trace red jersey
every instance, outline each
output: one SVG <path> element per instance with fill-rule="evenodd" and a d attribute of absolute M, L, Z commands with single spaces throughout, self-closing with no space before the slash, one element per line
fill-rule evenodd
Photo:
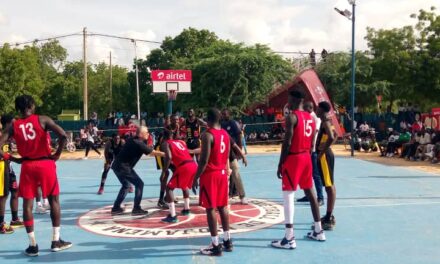
<path fill-rule="evenodd" d="M 312 117 L 308 112 L 296 110 L 291 113 L 297 115 L 297 123 L 294 129 L 294 133 L 289 151 L 290 153 L 295 154 L 306 152 L 310 152 L 312 145 L 313 138 L 313 134 L 316 125 Z"/>
<path fill-rule="evenodd" d="M 184 162 L 193 161 L 193 159 L 190 154 L 188 150 L 187 146 L 185 142 L 181 140 L 167 140 L 172 157 L 172 163 L 176 166 L 178 166 L 184 163 Z"/>
<path fill-rule="evenodd" d="M 51 155 L 50 138 L 49 133 L 42 128 L 39 121 L 39 116 L 35 114 L 23 119 L 18 119 L 14 122 L 13 126 L 14 132 L 13 138 L 15 139 L 17 146 L 17 150 L 21 157 L 31 159 L 35 159 L 48 157 Z"/>
<path fill-rule="evenodd" d="M 206 131 L 213 135 L 213 143 L 211 149 L 210 157 L 205 171 L 217 171 L 226 169 L 226 165 L 229 157 L 229 153 L 230 143 L 229 135 L 224 129 L 218 129 L 210 128 Z"/>

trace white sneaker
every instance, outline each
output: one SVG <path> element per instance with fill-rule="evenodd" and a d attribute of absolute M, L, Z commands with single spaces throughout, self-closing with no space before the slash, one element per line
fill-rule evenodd
<path fill-rule="evenodd" d="M 99 158 L 102 159 L 103 157 L 102 153 L 101 155 L 100 153 Z"/>
<path fill-rule="evenodd" d="M 88 159 L 88 157 L 84 157 L 81 159 L 86 160 Z"/>
<path fill-rule="evenodd" d="M 314 240 L 323 242 L 324 241 L 326 240 L 325 234 L 323 230 L 320 231 L 322 232 L 317 232 L 313 231 L 308 233 L 307 236 L 307 238 Z"/>
<path fill-rule="evenodd" d="M 49 202 L 43 204 L 43 208 L 47 211 L 51 209 Z"/>
<path fill-rule="evenodd" d="M 248 205 L 248 202 L 246 198 L 241 198 L 240 203 L 242 205 Z"/>
<path fill-rule="evenodd" d="M 271 246 L 276 248 L 285 249 L 295 249 L 296 247 L 296 242 L 294 238 L 290 240 L 287 240 L 285 237 L 281 240 L 276 240 L 271 242 Z"/>
<path fill-rule="evenodd" d="M 37 205 L 36 209 L 36 213 L 39 214 L 46 214 L 47 212 L 46 207 L 45 209 L 43 205 Z"/>

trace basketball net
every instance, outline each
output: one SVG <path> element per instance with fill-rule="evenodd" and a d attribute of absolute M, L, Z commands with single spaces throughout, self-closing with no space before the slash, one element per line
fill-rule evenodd
<path fill-rule="evenodd" d="M 177 93 L 177 91 L 175 90 L 169 90 L 168 92 L 167 90 L 168 101 L 176 101 Z"/>

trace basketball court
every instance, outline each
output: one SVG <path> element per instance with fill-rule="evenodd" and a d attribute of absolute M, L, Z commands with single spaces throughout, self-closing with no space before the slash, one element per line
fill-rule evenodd
<path fill-rule="evenodd" d="M 242 175 L 250 205 L 231 205 L 232 230 L 235 248 L 233 253 L 224 252 L 223 257 L 207 257 L 199 254 L 198 250 L 209 242 L 203 210 L 196 207 L 190 217 L 179 216 L 180 223 L 170 224 L 161 223 L 159 219 L 168 213 L 155 207 L 159 190 L 159 174 L 152 159 L 141 160 L 136 169 L 145 182 L 143 207 L 148 208 L 150 214 L 145 217 L 133 217 L 129 214 L 112 217 L 109 209 L 117 195 L 120 185 L 113 173 L 109 174 L 104 194 L 100 196 L 96 195 L 104 160 L 66 160 L 57 162 L 61 188 L 62 220 L 61 238 L 74 242 L 74 247 L 63 252 L 53 253 L 49 251 L 52 230 L 49 215 L 35 215 L 36 225 L 36 236 L 40 249 L 40 256 L 35 258 L 26 257 L 23 252 L 29 242 L 23 227 L 13 234 L 0 236 L 0 263 L 53 262 L 58 263 L 278 263 L 438 263 L 440 257 L 437 221 L 440 217 L 439 175 L 398 167 L 387 166 L 345 157 L 337 157 L 336 164 L 337 203 L 335 213 L 337 223 L 335 230 L 326 233 L 327 241 L 322 243 L 303 239 L 311 227 L 312 218 L 308 204 L 296 204 L 295 217 L 295 234 L 297 241 L 297 250 L 276 250 L 268 246 L 271 240 L 280 238 L 284 235 L 283 216 L 280 182 L 275 175 L 278 154 L 249 155 L 249 168 L 242 167 Z M 134 197 L 131 193 L 125 201 L 128 213 Z M 302 192 L 297 192 L 295 199 L 303 196 Z M 325 213 L 325 207 L 321 207 L 321 214 Z M 10 220 L 9 210 L 5 219 Z M 176 209 L 180 212 L 182 203 Z M 195 196 L 191 203 L 196 203 Z"/>

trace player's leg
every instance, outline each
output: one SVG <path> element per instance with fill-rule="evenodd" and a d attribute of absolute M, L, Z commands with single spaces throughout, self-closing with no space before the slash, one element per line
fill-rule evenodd
<path fill-rule="evenodd" d="M 6 224 L 5 219 L 5 207 L 9 193 L 9 179 L 10 181 L 9 173 L 5 170 L 7 170 L 7 166 L 6 162 L 2 161 L 0 164 L 0 234 L 10 234 L 14 232 L 13 230 L 10 226 Z"/>
<path fill-rule="evenodd" d="M 52 223 L 53 231 L 51 249 L 54 252 L 56 252 L 70 248 L 73 244 L 71 242 L 63 241 L 60 237 L 61 214 L 61 208 L 59 200 L 59 195 L 55 194 L 57 195 L 49 195 L 48 197 L 49 203 L 51 207 L 50 215 Z"/>
<path fill-rule="evenodd" d="M 222 206 L 224 207 L 219 207 L 217 208 L 220 215 L 222 225 L 223 233 L 223 249 L 228 252 L 234 251 L 233 250 L 233 245 L 230 232 L 229 217 L 229 211 L 227 206 Z"/>
<path fill-rule="evenodd" d="M 23 221 L 22 222 L 18 215 L 18 205 L 19 207 L 18 198 L 18 192 L 16 188 L 15 189 L 11 189 L 10 192 L 11 196 L 10 197 L 10 201 L 11 215 L 12 217 L 10 225 L 14 228 L 19 228 L 24 226 Z"/>
<path fill-rule="evenodd" d="M 5 219 L 5 206 L 8 196 L 9 195 L 2 195 L 4 196 L 0 196 L 0 234 L 12 234 L 14 231 L 12 227 L 6 224 Z"/>
<path fill-rule="evenodd" d="M 313 232 L 308 233 L 308 237 L 314 240 L 323 241 L 327 240 L 326 239 L 324 232 L 323 232 L 321 220 L 320 218 L 319 205 L 317 198 L 315 195 L 314 191 L 311 187 L 310 189 L 305 189 L 304 191 L 307 197 L 310 202 L 311 209 L 314 221 L 313 230 Z"/>
<path fill-rule="evenodd" d="M 132 212 L 132 215 L 143 215 L 148 214 L 148 211 L 143 210 L 140 205 L 142 200 L 143 194 L 144 183 L 142 180 L 132 168 L 131 170 L 130 177 L 127 177 L 127 179 L 130 183 L 134 185 L 135 189 L 135 193 L 134 204 Z"/>
<path fill-rule="evenodd" d="M 172 179 L 166 188 L 166 192 L 165 201 L 168 203 L 169 213 L 167 217 L 162 219 L 161 221 L 170 223 L 174 223 L 178 222 L 175 205 L 174 198 L 174 189 L 171 183 L 174 180 Z"/>
<path fill-rule="evenodd" d="M 295 193 L 292 188 L 285 187 L 283 191 L 283 202 L 285 221 L 284 220 L 285 226 L 285 235 L 282 240 L 278 240 L 272 241 L 271 245 L 276 248 L 289 249 L 296 249 L 296 243 L 294 235 L 293 225 L 294 217 L 294 195 Z M 282 178 L 290 177 L 287 175 Z M 286 187 L 287 185 L 282 184 Z M 319 214 L 318 217 L 319 219 Z"/>
<path fill-rule="evenodd" d="M 108 172 L 109 172 L 111 167 L 110 168 L 111 162 L 106 161 L 104 165 L 104 169 L 101 176 L 101 181 L 100 186 L 98 192 L 99 195 L 103 193 L 104 191 L 104 186 L 107 178 Z"/>
<path fill-rule="evenodd" d="M 101 155 L 101 153 L 98 149 L 94 143 L 91 143 L 91 147 L 100 157 Z"/>
<path fill-rule="evenodd" d="M 324 230 L 333 230 L 334 226 L 335 226 L 336 222 L 335 218 L 333 214 L 336 198 L 336 189 L 334 183 L 334 157 L 333 153 L 330 149 L 323 156 L 320 161 L 320 172 L 322 180 L 324 184 L 327 195 L 327 208 L 326 215 L 321 219 L 322 225 Z"/>
<path fill-rule="evenodd" d="M 315 152 L 313 152 L 311 158 L 312 156 L 312 173 L 314 185 L 316 190 L 317 198 L 319 206 L 323 205 L 324 204 L 323 187 L 323 186 L 319 172 L 317 157 L 317 153 Z"/>
<path fill-rule="evenodd" d="M 204 255 L 215 256 L 221 256 L 222 254 L 222 247 L 219 243 L 219 240 L 217 228 L 217 220 L 215 210 L 214 208 L 206 208 L 206 213 L 209 231 L 210 231 L 211 239 L 211 243 L 208 247 L 204 248 L 202 248 L 200 252 Z"/>
<path fill-rule="evenodd" d="M 89 141 L 86 141 L 85 147 L 86 145 L 85 151 L 85 155 L 84 159 L 87 159 L 88 157 L 88 156 L 91 146 L 93 143 Z"/>
<path fill-rule="evenodd" d="M 167 182 L 168 180 L 168 173 L 161 173 L 160 180 L 160 194 L 159 199 L 157 205 L 159 208 L 168 209 L 168 207 L 164 199 L 165 198 Z"/>
<path fill-rule="evenodd" d="M 25 254 L 29 256 L 38 256 L 38 247 L 34 231 L 34 222 L 32 210 L 33 210 L 33 198 L 29 199 L 23 198 L 23 216 L 24 224 L 29 240 L 29 247 L 25 250 Z M 23 177 L 21 177 L 21 181 L 23 181 Z"/>
<path fill-rule="evenodd" d="M 182 189 L 184 204 L 184 208 L 181 213 L 186 216 L 190 214 L 190 188 L 185 188 L 187 189 Z"/>

